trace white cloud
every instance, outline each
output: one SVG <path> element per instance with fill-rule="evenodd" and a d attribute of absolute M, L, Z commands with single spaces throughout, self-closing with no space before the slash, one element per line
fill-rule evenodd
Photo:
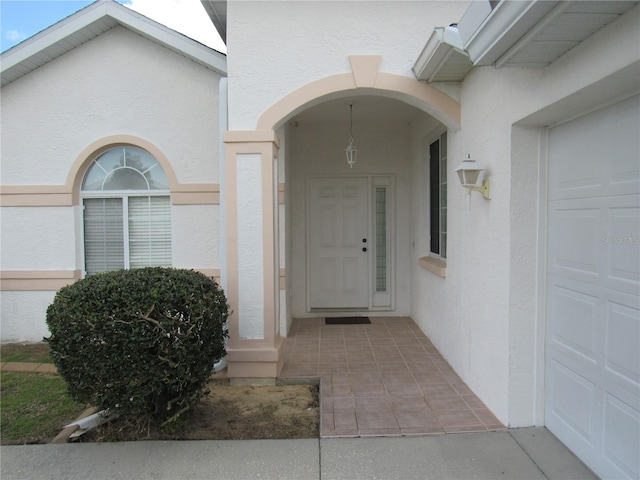
<path fill-rule="evenodd" d="M 187 36 L 221 52 L 226 52 L 226 47 L 220 38 L 214 26 L 199 0 L 124 0 L 122 3 L 129 8 Z"/>
<path fill-rule="evenodd" d="M 7 30 L 5 33 L 5 38 L 10 41 L 13 42 L 19 42 L 27 38 L 27 35 L 16 30 Z"/>

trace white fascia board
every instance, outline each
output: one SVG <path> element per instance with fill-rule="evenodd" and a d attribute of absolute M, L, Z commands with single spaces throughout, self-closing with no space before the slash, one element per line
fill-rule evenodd
<path fill-rule="evenodd" d="M 495 7 L 474 32 L 470 33 L 472 22 L 464 24 L 462 28 L 464 32 L 463 39 L 465 49 L 475 65 L 492 65 L 510 48 L 554 8 L 558 5 L 559 1 L 545 0 L 538 0 L 518 1 L 504 0 L 498 3 Z M 477 22 L 481 15 L 472 17 Z M 469 20 L 473 19 L 470 15 Z"/>
<path fill-rule="evenodd" d="M 434 78 L 443 67 L 450 56 L 457 51 L 461 54 L 466 56 L 462 44 L 457 28 L 453 27 L 436 27 L 432 33 L 424 48 L 413 66 L 414 73 L 419 80 L 431 82 Z"/>
<path fill-rule="evenodd" d="M 10 49 L 2 53 L 1 72 L 7 70 L 63 40 L 85 27 L 105 16 L 107 12 L 107 4 L 103 2 L 96 2 L 40 32 Z"/>
<path fill-rule="evenodd" d="M 226 56 L 223 54 L 166 27 L 125 7 L 110 1 L 98 1 L 8 50 L 1 55 L 0 72 L 4 72 L 18 65 L 48 48 L 53 46 L 101 20 L 108 18 L 113 19 L 114 25 L 118 24 L 187 57 L 226 77 Z"/>
<path fill-rule="evenodd" d="M 211 69 L 224 76 L 227 68 L 225 55 L 173 30 L 127 8 L 118 6 L 108 13 L 122 25 L 152 40 L 156 41 L 177 52 Z M 108 7 L 113 7 L 113 4 L 109 4 Z"/>

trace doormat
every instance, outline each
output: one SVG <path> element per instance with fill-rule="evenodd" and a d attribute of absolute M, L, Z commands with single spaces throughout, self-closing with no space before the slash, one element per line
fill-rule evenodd
<path fill-rule="evenodd" d="M 325 325 L 346 325 L 365 324 L 369 324 L 371 323 L 368 317 L 325 317 Z"/>

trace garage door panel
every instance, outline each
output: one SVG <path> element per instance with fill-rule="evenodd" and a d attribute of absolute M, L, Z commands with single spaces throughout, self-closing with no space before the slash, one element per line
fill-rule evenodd
<path fill-rule="evenodd" d="M 640 143 L 638 135 L 640 128 L 640 97 L 636 96 L 632 98 L 554 128 L 549 132 L 549 150 L 562 162 L 549 162 L 549 200 L 632 194 L 636 194 L 640 188 Z"/>
<path fill-rule="evenodd" d="M 553 389 L 555 393 L 548 411 L 548 422 L 555 423 L 562 423 L 567 427 L 584 442 L 592 446 L 596 440 L 596 425 L 594 421 L 597 416 L 597 390 L 595 384 L 560 362 L 553 360 L 551 362 L 549 374 L 550 378 L 549 387 Z"/>
<path fill-rule="evenodd" d="M 556 320 L 550 327 L 550 338 L 558 348 L 566 350 L 567 354 L 580 356 L 583 360 L 595 365 L 597 361 L 598 337 L 599 299 L 597 295 L 585 293 L 584 290 L 594 289 L 587 285 L 577 289 L 573 287 L 573 282 L 556 279 L 549 287 L 548 300 L 550 309 L 556 312 Z"/>
<path fill-rule="evenodd" d="M 616 199 L 618 204 L 624 202 L 635 206 L 625 207 L 612 206 L 608 211 L 608 229 L 602 240 L 609 262 L 607 276 L 611 288 L 620 289 L 636 296 L 640 290 L 640 196 L 636 195 L 631 198 L 624 197 Z"/>
<path fill-rule="evenodd" d="M 603 448 L 605 456 L 611 465 L 630 478 L 640 478 L 640 472 L 640 418 L 640 412 L 636 409 L 610 394 L 605 394 L 604 421 L 605 428 L 603 434 L 604 443 Z M 617 473 L 614 471 L 612 476 Z"/>
<path fill-rule="evenodd" d="M 615 384 L 619 383 L 640 398 L 640 346 L 638 342 L 640 338 L 640 310 L 636 305 L 624 304 L 608 301 L 607 306 L 605 324 L 605 369 L 610 381 Z"/>
<path fill-rule="evenodd" d="M 619 103 L 607 109 L 606 118 L 603 122 L 603 133 L 609 137 L 603 137 L 611 150 L 606 158 L 615 160 L 606 162 L 609 184 L 608 188 L 611 194 L 621 195 L 626 194 L 636 194 L 640 189 L 640 138 L 638 134 L 640 130 L 640 97 L 637 96 L 624 102 Z"/>
<path fill-rule="evenodd" d="M 548 253 L 550 274 L 562 275 L 582 281 L 595 281 L 599 274 L 598 267 L 598 255 L 601 247 L 599 243 L 602 220 L 602 213 L 600 208 L 596 208 L 583 201 L 554 202 L 549 212 L 549 227 L 548 234 L 550 239 Z"/>
<path fill-rule="evenodd" d="M 558 157 L 563 158 L 563 162 L 549 163 L 549 196 L 551 200 L 571 198 L 581 198 L 602 195 L 604 187 L 600 163 L 608 154 L 605 143 L 598 137 L 592 137 L 584 138 L 583 131 L 590 122 L 580 118 L 579 124 L 572 122 L 558 127 L 550 131 L 549 138 L 550 147 Z"/>
<path fill-rule="evenodd" d="M 640 252 L 640 95 L 551 129 L 549 133 L 549 166 L 548 170 L 546 310 L 547 323 L 545 383 L 545 413 L 547 427 L 602 478 L 640 478 Z"/>

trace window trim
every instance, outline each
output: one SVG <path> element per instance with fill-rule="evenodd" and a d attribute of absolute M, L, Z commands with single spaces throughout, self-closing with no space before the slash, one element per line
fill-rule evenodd
<path fill-rule="evenodd" d="M 79 244 L 79 248 L 81 255 L 81 270 L 83 279 L 87 276 L 85 209 L 84 199 L 100 199 L 117 198 L 122 200 L 123 228 L 122 240 L 123 244 L 123 262 L 125 270 L 130 268 L 130 234 L 129 230 L 130 220 L 129 198 L 167 197 L 168 203 L 169 221 L 172 225 L 172 205 L 170 185 L 166 169 L 156 156 L 143 147 L 133 144 L 119 144 L 106 149 L 102 149 L 91 157 L 80 181 L 80 205 L 79 230 L 82 234 Z M 154 189 L 150 188 L 144 189 L 118 190 L 83 190 L 85 180 L 92 168 L 96 165 L 104 170 L 97 162 L 103 155 L 113 150 L 122 149 L 126 151 L 127 147 L 144 151 L 156 161 L 154 165 L 142 172 L 136 168 L 124 166 L 118 168 L 131 168 L 142 175 L 151 169 L 160 168 L 169 183 L 169 189 Z M 173 246 L 173 232 L 170 226 L 170 245 Z M 113 172 L 106 172 L 103 184 Z M 173 255 L 171 251 L 171 264 L 173 264 Z"/>
<path fill-rule="evenodd" d="M 438 198 L 441 199 L 443 194 L 443 185 L 448 186 L 448 130 L 444 129 L 439 131 L 436 135 L 425 137 L 422 142 L 422 194 L 429 202 L 422 202 L 423 213 L 421 217 L 425 225 L 421 232 L 427 237 L 422 237 L 426 245 L 422 247 L 427 254 L 418 258 L 418 265 L 422 268 L 444 278 L 446 277 L 446 246 L 447 242 L 446 235 L 446 229 L 443 233 L 442 226 L 443 226 L 442 213 L 443 209 L 439 204 L 438 235 L 445 235 L 444 245 L 445 257 L 441 256 L 439 252 L 431 252 L 431 169 L 432 165 L 431 148 L 434 143 L 439 142 L 438 170 L 439 176 Z M 446 171 L 443 178 L 440 166 L 444 159 Z M 447 205 L 444 207 L 445 215 L 447 215 L 448 205 L 448 198 L 445 197 Z M 439 250 L 442 251 L 442 240 L 440 237 L 439 242 Z M 446 154 L 442 156 L 443 144 Z"/>

